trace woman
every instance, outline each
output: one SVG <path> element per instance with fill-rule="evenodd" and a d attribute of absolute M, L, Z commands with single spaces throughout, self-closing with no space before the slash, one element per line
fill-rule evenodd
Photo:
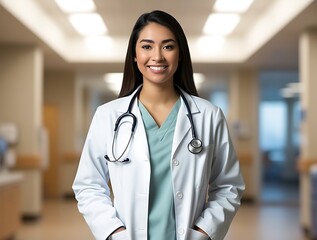
<path fill-rule="evenodd" d="M 223 239 L 239 205 L 244 186 L 238 162 L 230 138 L 224 116 L 219 108 L 198 97 L 194 83 L 192 66 L 187 41 L 181 26 L 173 17 L 163 11 L 154 11 L 142 15 L 137 21 L 132 31 L 126 56 L 122 88 L 118 99 L 100 106 L 97 110 L 91 124 L 83 150 L 73 187 L 78 203 L 79 210 L 84 216 L 95 238 L 99 240 L 110 239 L 140 240 L 144 239 L 157 240 L 170 240 L 183 239 L 188 240 Z M 113 200 L 110 194 L 109 180 L 112 186 Z"/>

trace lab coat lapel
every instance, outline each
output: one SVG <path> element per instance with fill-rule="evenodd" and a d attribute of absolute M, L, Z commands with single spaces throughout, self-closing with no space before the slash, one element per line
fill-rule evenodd
<path fill-rule="evenodd" d="M 140 111 L 137 103 L 137 99 L 136 99 L 133 106 L 132 110 L 133 114 L 137 117 L 137 123 L 133 141 L 134 142 L 133 146 L 135 147 L 136 153 L 137 151 L 139 157 L 148 159 L 149 160 L 150 159 L 148 145 L 146 133 L 144 125 Z"/>
<path fill-rule="evenodd" d="M 182 141 L 187 133 L 191 135 L 191 126 L 188 117 L 188 112 L 183 99 L 181 99 L 181 107 L 180 107 L 175 128 L 173 143 L 172 150 L 172 156 L 174 159 L 174 155 L 181 143 L 185 146 L 184 146 L 187 150 L 187 141 L 186 143 L 182 143 Z M 199 110 L 191 96 L 183 91 L 184 94 L 187 101 L 189 105 L 192 116 L 199 113 Z M 197 132 L 197 128 L 196 126 L 196 130 Z"/>

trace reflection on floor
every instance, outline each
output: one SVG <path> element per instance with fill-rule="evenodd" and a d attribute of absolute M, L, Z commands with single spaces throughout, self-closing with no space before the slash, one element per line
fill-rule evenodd
<path fill-rule="evenodd" d="M 264 201 L 258 204 L 242 204 L 225 239 L 226 240 L 306 240 L 302 235 L 299 223 L 299 211 L 297 197 L 293 190 L 288 190 L 283 194 L 274 187 L 270 186 L 263 196 Z M 42 218 L 34 222 L 24 222 L 14 240 L 67 240 L 71 239 L 84 240 L 92 240 L 94 239 L 81 215 L 78 212 L 75 200 L 47 200 L 44 204 L 44 210 Z M 293 200 L 290 202 L 285 202 L 285 197 Z M 277 201 L 267 201 L 272 199 Z M 283 202 L 277 203 L 283 199 Z"/>
<path fill-rule="evenodd" d="M 78 212 L 75 200 L 48 200 L 44 202 L 43 210 L 43 214 L 41 218 L 36 221 L 24 222 L 22 225 L 20 230 L 16 236 L 15 240 L 71 240 L 75 239 L 80 240 L 94 240 L 85 222 L 82 217 Z"/>

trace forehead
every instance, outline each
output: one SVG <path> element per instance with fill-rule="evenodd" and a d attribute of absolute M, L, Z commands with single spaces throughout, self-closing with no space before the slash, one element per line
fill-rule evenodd
<path fill-rule="evenodd" d="M 172 39 L 176 40 L 175 36 L 169 28 L 159 24 L 155 23 L 149 23 L 140 31 L 139 35 L 139 39 L 146 39 L 157 40 Z"/>

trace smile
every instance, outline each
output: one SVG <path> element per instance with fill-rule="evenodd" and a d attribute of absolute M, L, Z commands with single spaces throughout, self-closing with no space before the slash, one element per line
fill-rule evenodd
<path fill-rule="evenodd" d="M 168 67 L 166 66 L 149 66 L 150 69 L 154 71 L 162 71 Z"/>

